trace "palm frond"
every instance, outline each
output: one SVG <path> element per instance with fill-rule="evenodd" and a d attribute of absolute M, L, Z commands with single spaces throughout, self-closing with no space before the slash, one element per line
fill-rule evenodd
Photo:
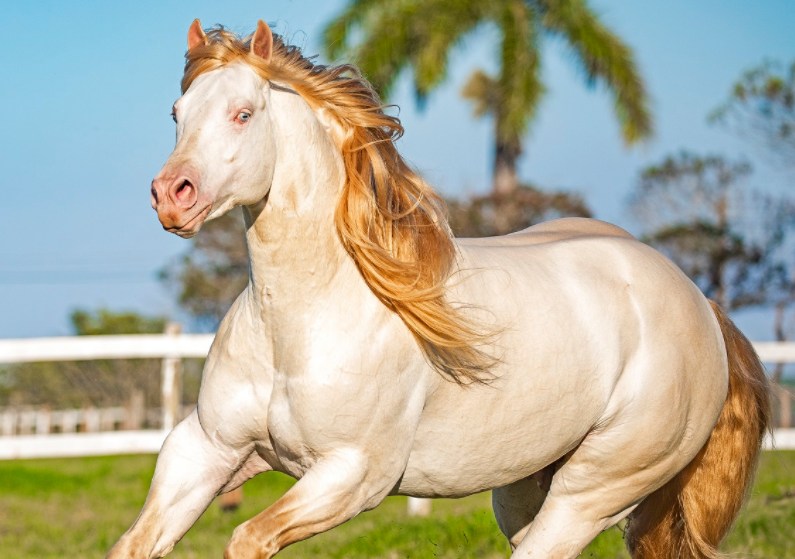
<path fill-rule="evenodd" d="M 483 21 L 489 7 L 488 3 L 474 2 L 463 0 L 428 0 L 420 3 L 422 7 L 418 14 L 417 26 L 413 29 L 416 48 L 413 60 L 416 93 L 421 100 L 447 77 L 449 55 L 465 36 Z"/>
<path fill-rule="evenodd" d="M 529 123 L 535 115 L 545 89 L 540 78 L 538 35 L 532 8 L 524 0 L 511 0 L 504 3 L 498 22 L 502 37 L 500 56 L 500 74 L 497 80 L 498 85 L 499 101 L 497 113 L 497 136 L 503 141 L 518 141 L 527 130 Z"/>
<path fill-rule="evenodd" d="M 399 0 L 390 2 L 385 0 L 360 0 L 350 5 L 342 14 L 327 26 L 324 38 L 327 52 L 332 56 L 337 56 L 345 52 L 354 61 L 383 97 L 387 97 L 401 71 L 409 65 L 413 70 L 415 90 L 420 101 L 446 78 L 449 56 L 455 45 L 483 19 L 481 4 L 458 0 Z M 352 30 L 361 31 L 361 41 L 351 45 Z"/>
<path fill-rule="evenodd" d="M 551 32 L 560 34 L 566 39 L 590 83 L 602 82 L 613 96 L 615 113 L 621 126 L 622 135 L 626 143 L 631 144 L 648 137 L 652 134 L 653 126 L 648 97 L 631 49 L 621 39 L 602 24 L 584 0 L 536 0 L 542 14 L 542 25 Z"/>
<path fill-rule="evenodd" d="M 482 117 L 488 114 L 495 114 L 499 100 L 498 85 L 497 80 L 488 75 L 485 71 L 477 68 L 470 76 L 461 91 L 461 95 L 466 99 L 472 103 L 475 117 Z"/>
<path fill-rule="evenodd" d="M 395 3 L 389 0 L 350 0 L 344 10 L 336 17 L 330 21 L 322 31 L 324 47 L 328 56 L 333 59 L 340 58 L 351 49 L 350 40 L 351 31 L 362 24 L 371 14 L 377 12 L 379 8 L 386 8 Z"/>

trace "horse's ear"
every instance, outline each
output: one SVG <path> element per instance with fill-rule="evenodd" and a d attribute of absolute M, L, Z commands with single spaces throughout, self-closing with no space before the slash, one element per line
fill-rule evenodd
<path fill-rule="evenodd" d="M 198 46 L 202 46 L 207 44 L 207 39 L 202 27 L 199 19 L 194 19 L 189 28 L 187 37 L 188 47 L 188 51 Z"/>
<path fill-rule="evenodd" d="M 273 47 L 273 36 L 269 26 L 260 19 L 257 24 L 257 28 L 251 40 L 250 51 L 253 54 L 261 58 L 266 62 L 269 62 L 271 58 Z"/>

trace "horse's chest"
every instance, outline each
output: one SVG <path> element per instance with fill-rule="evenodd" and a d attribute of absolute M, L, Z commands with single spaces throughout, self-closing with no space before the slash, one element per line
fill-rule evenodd
<path fill-rule="evenodd" d="M 268 411 L 268 428 L 273 449 L 280 462 L 281 469 L 294 476 L 299 476 L 324 456 L 341 448 L 361 447 L 373 436 L 373 420 L 378 404 L 378 391 L 374 386 L 358 383 L 363 375 L 347 373 L 343 370 L 330 368 L 325 370 L 276 377 Z"/>
<path fill-rule="evenodd" d="M 271 444 L 283 470 L 288 474 L 299 477 L 314 464 L 318 453 L 307 436 L 307 427 L 305 417 L 311 410 L 287 398 L 283 391 L 278 391 L 271 400 L 268 413 L 268 424 Z"/>

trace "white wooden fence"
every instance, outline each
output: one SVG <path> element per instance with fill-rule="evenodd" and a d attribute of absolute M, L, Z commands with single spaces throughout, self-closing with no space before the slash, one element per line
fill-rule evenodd
<path fill-rule="evenodd" d="M 158 452 L 167 433 L 171 430 L 181 414 L 178 387 L 178 375 L 180 360 L 184 358 L 202 358 L 206 356 L 213 339 L 213 335 L 181 334 L 178 327 L 171 326 L 165 334 L 151 335 L 91 336 L 0 340 L 0 363 L 16 363 L 50 361 L 70 361 L 108 359 L 153 358 L 162 360 L 162 430 L 43 434 L 48 430 L 35 428 L 36 434 L 0 436 L 0 459 L 36 458 Z M 758 342 L 754 344 L 762 360 L 768 363 L 795 363 L 795 343 Z M 775 448 L 795 449 L 795 429 L 789 428 L 791 393 L 779 389 L 780 409 L 784 409 L 785 428 L 777 429 L 774 436 Z M 768 439 L 766 446 L 772 448 L 774 444 Z M 102 424 L 101 417 L 93 419 Z M 4 419 L 0 415 L 0 429 Z"/>
<path fill-rule="evenodd" d="M 72 361 L 110 359 L 162 359 L 161 372 L 162 430 L 142 430 L 46 434 L 45 428 L 35 428 L 36 434 L 0 436 L 0 459 L 67 457 L 120 454 L 158 453 L 165 437 L 182 414 L 178 391 L 179 381 L 178 375 L 181 358 L 206 358 L 214 335 L 180 334 L 178 325 L 169 325 L 166 333 L 149 335 L 88 336 L 0 340 L 0 363 L 18 363 L 52 361 Z M 10 414 L 0 414 L 0 432 L 12 431 L 11 427 L 3 428 L 3 421 L 10 423 Z M 74 421 L 80 421 L 79 415 Z"/>

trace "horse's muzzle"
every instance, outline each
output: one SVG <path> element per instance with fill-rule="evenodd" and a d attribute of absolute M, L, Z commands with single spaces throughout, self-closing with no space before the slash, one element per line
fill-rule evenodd
<path fill-rule="evenodd" d="M 211 204 L 199 204 L 198 179 L 185 171 L 172 173 L 165 169 L 152 181 L 150 191 L 152 208 L 156 210 L 160 221 L 164 229 L 184 237 L 191 237 L 199 230 L 211 208 Z"/>

